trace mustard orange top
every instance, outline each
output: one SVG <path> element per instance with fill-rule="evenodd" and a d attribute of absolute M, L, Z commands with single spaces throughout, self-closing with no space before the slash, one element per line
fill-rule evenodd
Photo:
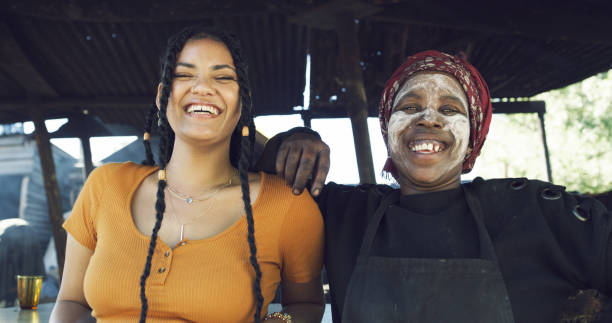
<path fill-rule="evenodd" d="M 142 234 L 136 227 L 131 216 L 130 205 L 133 194 L 142 181 L 158 168 L 130 163 L 104 165 L 93 171 L 84 186 L 64 227 L 80 244 L 94 251 L 84 277 L 84 294 L 98 322 L 137 322 L 140 313 L 139 282 L 145 263 L 150 237 Z M 252 288 L 254 273 L 249 261 L 246 220 L 244 216 L 218 235 L 206 239 L 190 241 L 173 249 L 159 239 L 153 256 L 151 274 L 147 281 L 146 292 L 149 304 L 147 322 L 248 322 L 253 320 L 255 302 Z M 295 197 L 279 177 L 262 173 L 262 184 L 253 208 L 258 261 L 263 274 L 261 284 L 264 301 L 263 314 L 273 298 L 279 281 L 308 282 L 321 272 L 323 252 L 323 222 L 317 206 L 307 192 Z"/>

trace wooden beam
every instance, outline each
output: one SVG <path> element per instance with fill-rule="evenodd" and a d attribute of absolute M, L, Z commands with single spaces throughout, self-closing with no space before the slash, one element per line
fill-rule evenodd
<path fill-rule="evenodd" d="M 66 238 L 66 234 L 62 226 L 64 221 L 63 216 L 60 193 L 50 144 L 49 135 L 44 122 L 44 118 L 39 115 L 34 114 L 33 118 L 35 129 L 35 140 L 37 144 L 40 160 L 45 189 L 50 222 L 54 239 L 60 280 L 62 276 L 65 256 Z"/>
<path fill-rule="evenodd" d="M 493 102 L 493 114 L 505 114 L 528 113 L 542 113 L 542 114 L 546 112 L 545 101 L 516 101 L 512 102 Z"/>
<path fill-rule="evenodd" d="M 609 16 L 609 4 L 607 10 L 587 10 L 583 7 L 575 8 L 576 5 L 584 6 L 581 3 L 561 2 L 553 7 L 535 2 L 527 9 L 517 5 L 513 2 L 473 1 L 477 6 L 462 3 L 450 4 L 446 2 L 425 0 L 418 0 L 396 4 L 384 5 L 383 11 L 366 19 L 370 20 L 406 24 L 433 26 L 451 29 L 480 32 L 486 34 L 502 34 L 545 39 L 571 41 L 582 43 L 593 43 L 612 44 L 612 39 L 609 32 L 612 28 L 612 21 Z M 583 4 L 592 8 L 595 4 Z"/>
<path fill-rule="evenodd" d="M 153 96 L 145 97 L 136 96 L 134 97 L 72 97 L 41 99 L 16 99 L 0 100 L 0 111 L 21 111 L 32 108 L 39 110 L 60 110 L 72 111 L 75 109 L 120 109 L 139 109 L 148 108 L 155 98 Z"/>
<path fill-rule="evenodd" d="M 28 97 L 58 97 L 57 92 L 49 84 L 45 79 L 36 69 L 28 58 L 24 51 L 15 39 L 6 23 L 0 22 L 0 53 L 0 69 L 4 70 L 10 77 L 24 89 Z"/>
<path fill-rule="evenodd" d="M 9 123 L 31 121 L 30 111 L 34 110 L 41 114 L 44 119 L 67 118 L 75 115 L 94 114 L 98 111 L 107 113 L 111 110 L 121 111 L 130 110 L 139 110 L 144 114 L 152 102 L 153 97 L 92 97 L 88 98 L 60 98 L 38 99 L 28 99 L 0 100 L 0 123 Z"/>
<path fill-rule="evenodd" d="M 493 102 L 492 105 L 494 114 L 505 114 L 528 113 L 546 113 L 545 101 L 514 101 L 512 102 Z M 312 119 L 327 118 L 345 118 L 347 117 L 344 111 L 349 108 L 343 109 L 342 105 L 331 103 L 325 104 L 317 102 L 318 103 L 310 108 L 309 112 Z M 378 107 L 375 107 L 368 110 L 368 117 L 373 117 L 378 118 Z"/>
<path fill-rule="evenodd" d="M 342 13 L 337 15 L 336 20 L 336 31 L 338 35 L 338 58 L 342 63 L 340 68 L 342 80 L 347 92 L 341 97 L 348 108 L 347 112 L 351 121 L 355 148 L 360 179 L 361 184 L 371 183 L 372 184 L 376 183 L 367 121 L 368 113 L 368 108 L 362 71 L 360 63 L 360 54 L 359 43 L 357 37 L 357 29 L 354 16 L 349 13 Z"/>

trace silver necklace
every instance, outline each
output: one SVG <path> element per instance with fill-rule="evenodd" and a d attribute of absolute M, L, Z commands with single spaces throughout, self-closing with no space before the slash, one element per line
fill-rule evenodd
<path fill-rule="evenodd" d="M 236 170 L 234 172 L 227 182 L 224 184 L 219 186 L 214 192 L 206 194 L 205 197 L 196 198 L 192 196 L 186 195 L 181 194 L 173 189 L 169 184 L 166 187 L 171 194 L 177 198 L 183 200 L 186 204 L 190 205 L 194 202 L 200 202 L 205 201 L 213 197 L 221 190 L 231 185 L 233 179 L 236 175 Z M 209 192 L 209 189 L 205 190 Z"/>
<path fill-rule="evenodd" d="M 180 199 L 184 200 L 187 204 L 191 204 L 194 201 L 203 201 L 211 199 L 208 206 L 205 211 L 196 216 L 189 221 L 185 222 L 181 222 L 178 217 L 177 213 L 171 200 L 170 202 L 170 206 L 172 210 L 171 214 L 174 218 L 179 226 L 180 240 L 181 242 L 184 238 L 184 226 L 193 223 L 197 220 L 204 215 L 209 213 L 213 206 L 218 193 L 223 189 L 229 187 L 237 173 L 235 171 L 234 174 L 229 178 L 228 182 L 221 186 L 207 197 L 203 199 L 196 200 L 191 198 L 188 200 L 188 197 L 184 198 L 181 196 L 179 196 L 177 192 L 173 192 L 169 186 L 165 187 L 174 195 Z"/>
<path fill-rule="evenodd" d="M 185 222 L 181 222 L 178 217 L 178 215 L 176 211 L 172 202 L 170 202 L 170 206 L 172 210 L 171 214 L 174 218 L 179 226 L 180 240 L 178 241 L 183 241 L 184 239 L 184 226 L 195 222 L 202 216 L 209 213 L 209 212 L 214 204 L 216 195 L 211 197 L 212 198 L 208 206 L 205 211 L 195 217 L 190 220 L 192 221 Z"/>

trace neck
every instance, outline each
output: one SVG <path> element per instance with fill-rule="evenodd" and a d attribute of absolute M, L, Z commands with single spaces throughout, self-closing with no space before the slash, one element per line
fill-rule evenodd
<path fill-rule="evenodd" d="M 448 190 L 456 188 L 460 186 L 460 176 L 452 179 L 452 180 L 437 184 L 425 183 L 419 183 L 405 178 L 399 175 L 400 190 L 403 195 L 410 195 L 441 191 Z"/>
<path fill-rule="evenodd" d="M 168 185 L 185 194 L 193 194 L 202 190 L 203 188 L 216 186 L 227 182 L 230 177 L 234 175 L 236 171 L 230 162 L 229 155 L 229 141 L 214 145 L 210 145 L 203 149 L 200 147 L 194 147 L 179 140 L 175 140 L 174 147 L 171 158 L 167 166 Z"/>

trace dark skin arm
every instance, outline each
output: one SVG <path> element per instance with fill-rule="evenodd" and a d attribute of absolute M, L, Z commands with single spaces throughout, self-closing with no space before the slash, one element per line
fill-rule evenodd
<path fill-rule="evenodd" d="M 329 148 L 323 141 L 313 134 L 305 133 L 294 133 L 282 141 L 276 155 L 276 163 L 275 168 L 278 175 L 284 177 L 288 186 L 291 186 L 294 194 L 299 195 L 306 186 L 309 179 L 312 178 L 312 182 L 310 190 L 311 195 L 318 196 L 323 188 L 330 164 L 330 152 Z"/>
<path fill-rule="evenodd" d="M 294 323 L 311 323 L 320 322 L 324 313 L 325 307 L 322 285 L 320 275 L 309 282 L 303 283 L 295 283 L 286 281 L 281 283 L 282 293 L 282 298 L 283 312 L 287 313 L 291 315 Z M 279 319 L 270 319 L 265 322 L 284 322 Z"/>

